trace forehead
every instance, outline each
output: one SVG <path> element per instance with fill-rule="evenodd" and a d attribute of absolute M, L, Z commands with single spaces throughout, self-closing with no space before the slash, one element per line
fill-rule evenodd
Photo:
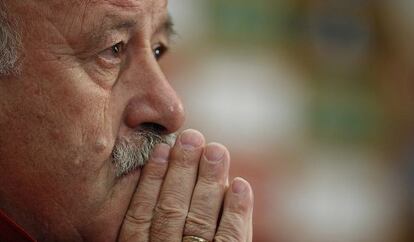
<path fill-rule="evenodd" d="M 89 36 L 101 30 L 105 23 L 115 27 L 116 23 L 135 22 L 134 27 L 132 31 L 140 40 L 145 41 L 149 40 L 168 17 L 167 4 L 168 0 L 60 0 L 8 0 L 11 4 L 16 6 L 17 13 L 21 16 L 23 25 L 27 22 L 30 30 L 27 34 L 29 39 L 34 39 L 36 43 L 45 42 L 60 46 L 74 48 L 84 48 L 89 39 Z"/>
<path fill-rule="evenodd" d="M 149 7 L 156 8 L 165 9 L 168 3 L 168 0 L 82 0 L 87 2 L 91 2 L 95 4 L 108 4 L 114 6 L 126 8 L 140 8 Z"/>
<path fill-rule="evenodd" d="M 95 0 L 95 2 L 105 2 L 109 4 L 111 4 L 117 6 L 130 7 L 139 6 L 141 4 L 145 4 L 147 2 L 151 2 L 151 0 Z"/>
<path fill-rule="evenodd" d="M 40 0 L 45 2 L 46 3 L 47 15 L 50 15 L 49 19 L 51 19 L 55 22 L 64 25 L 70 23 L 71 27 L 77 27 L 72 25 L 73 21 L 78 22 L 82 25 L 81 29 L 86 31 L 85 27 L 89 25 L 98 25 L 104 21 L 106 16 L 116 16 L 119 18 L 128 18 L 136 20 L 139 24 L 148 24 L 153 27 L 165 20 L 168 16 L 167 5 L 169 0 L 75 0 L 71 1 L 63 0 Z"/>
<path fill-rule="evenodd" d="M 71 1 L 63 0 L 39 0 L 44 4 L 45 4 L 54 11 L 59 10 L 64 10 L 64 11 L 73 9 L 82 10 L 82 9 L 86 10 L 90 7 L 89 11 L 93 11 L 98 10 L 95 8 L 115 8 L 115 10 L 126 11 L 139 11 L 145 14 L 152 14 L 156 13 L 165 12 L 168 4 L 168 0 L 75 0 Z"/>

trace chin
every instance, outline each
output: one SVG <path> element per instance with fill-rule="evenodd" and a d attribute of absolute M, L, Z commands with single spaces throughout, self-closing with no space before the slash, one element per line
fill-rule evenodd
<path fill-rule="evenodd" d="M 89 221 L 78 226 L 79 232 L 84 240 L 85 241 L 116 241 L 118 234 L 123 222 L 126 213 L 136 188 L 140 176 L 141 168 L 138 168 L 117 178 L 115 168 L 113 168 L 111 172 L 111 177 L 107 182 L 112 185 L 107 192 L 104 203 L 99 206 L 94 215 L 92 215 Z"/>

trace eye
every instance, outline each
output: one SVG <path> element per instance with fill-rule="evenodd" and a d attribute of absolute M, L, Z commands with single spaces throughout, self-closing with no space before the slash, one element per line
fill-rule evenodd
<path fill-rule="evenodd" d="M 166 53 L 168 49 L 165 45 L 161 44 L 157 44 L 153 49 L 153 53 L 155 58 L 157 61 Z"/>
<path fill-rule="evenodd" d="M 120 53 L 121 55 L 123 51 L 125 46 L 124 42 L 120 42 L 116 44 L 111 47 L 112 52 L 114 56 L 119 57 Z"/>
<path fill-rule="evenodd" d="M 123 42 L 119 42 L 115 44 L 101 52 L 99 55 L 100 60 L 104 62 L 104 64 L 108 64 L 113 65 L 119 64 L 121 61 L 122 54 L 124 53 L 125 49 L 125 43 Z"/>

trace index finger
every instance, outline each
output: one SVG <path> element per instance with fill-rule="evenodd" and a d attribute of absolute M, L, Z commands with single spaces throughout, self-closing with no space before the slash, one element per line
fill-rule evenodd
<path fill-rule="evenodd" d="M 149 241 L 149 233 L 154 209 L 156 205 L 163 179 L 168 165 L 167 161 L 170 147 L 165 144 L 158 144 L 155 148 L 153 153 L 147 165 L 143 168 L 139 182 L 135 193 L 132 199 L 123 223 L 118 241 L 126 242 L 124 241 L 144 242 Z"/>

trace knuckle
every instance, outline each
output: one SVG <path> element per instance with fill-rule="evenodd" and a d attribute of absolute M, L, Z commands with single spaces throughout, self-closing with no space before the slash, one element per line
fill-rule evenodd
<path fill-rule="evenodd" d="M 225 183 L 227 176 L 228 173 L 224 163 L 222 162 L 215 163 L 209 162 L 205 162 L 202 164 L 202 168 L 200 174 L 200 178 L 202 178 L 208 182 L 213 183 Z"/>
<path fill-rule="evenodd" d="M 239 203 L 235 206 L 234 211 L 235 212 L 241 215 L 247 215 L 251 208 L 250 204 L 249 204 L 245 202 L 240 202 L 242 203 Z"/>
<path fill-rule="evenodd" d="M 137 226 L 145 224 L 149 224 L 151 222 L 152 216 L 151 216 L 147 214 L 139 214 L 139 215 L 135 213 L 128 212 L 125 216 L 124 221 L 129 224 L 133 225 L 137 225 Z"/>
<path fill-rule="evenodd" d="M 135 232 L 131 232 L 131 234 L 125 235 L 120 235 L 117 241 L 120 242 L 147 242 L 147 239 L 145 234 L 141 232 L 137 232 L 133 231 Z"/>
<path fill-rule="evenodd" d="M 228 212 L 240 215 L 245 216 L 250 212 L 253 207 L 253 200 L 251 199 L 240 198 L 238 199 L 232 200 L 228 205 Z"/>
<path fill-rule="evenodd" d="M 126 214 L 124 219 L 127 223 L 136 224 L 136 225 L 141 224 L 150 223 L 151 221 L 153 212 L 155 205 L 154 203 L 148 200 L 142 200 L 138 201 L 136 200 L 131 202 L 130 206 Z"/>
<path fill-rule="evenodd" d="M 244 225 L 248 223 L 248 217 L 243 215 L 239 213 L 232 212 L 228 212 L 223 216 L 226 216 L 227 220 L 227 223 L 224 224 L 224 228 L 229 227 L 235 229 L 240 229 Z"/>
<path fill-rule="evenodd" d="M 201 153 L 200 149 L 191 150 L 187 150 L 183 149 L 185 150 L 180 150 L 175 154 L 174 163 L 175 164 L 180 167 L 185 168 L 192 168 L 198 164 Z"/>
<path fill-rule="evenodd" d="M 217 178 L 201 176 L 201 177 L 198 178 L 197 185 L 200 186 L 209 191 L 220 191 L 220 193 L 224 191 L 226 186 L 226 182 L 225 179 L 217 179 Z"/>
<path fill-rule="evenodd" d="M 192 198 L 190 211 L 204 216 L 207 215 L 217 217 L 223 202 L 224 188 L 220 188 L 217 186 L 202 186 L 198 187 L 198 191 L 194 193 Z"/>
<path fill-rule="evenodd" d="M 199 179 L 209 184 L 219 184 L 224 185 L 226 181 L 226 175 L 223 171 L 222 169 L 216 168 L 213 168 L 204 170 L 203 171 L 199 176 Z"/>
<path fill-rule="evenodd" d="M 170 241 L 174 241 L 172 238 L 172 234 L 167 230 L 166 230 L 162 227 L 158 227 L 154 226 L 156 227 L 151 227 L 151 232 L 150 241 L 153 242 L 159 242 Z"/>
<path fill-rule="evenodd" d="M 197 197 L 193 196 L 192 205 L 195 206 L 200 207 L 198 208 L 203 207 L 206 209 L 208 209 L 213 205 L 214 199 L 213 199 L 216 195 L 217 191 L 210 187 L 203 186 L 203 191 L 205 191 L 206 192 L 198 193 L 197 192 Z"/>
<path fill-rule="evenodd" d="M 155 206 L 156 205 L 151 202 L 146 200 L 143 200 L 139 201 L 132 201 L 129 209 L 128 210 L 126 215 L 128 215 L 132 217 L 140 217 L 145 215 L 152 214 L 152 212 Z"/>
<path fill-rule="evenodd" d="M 163 206 L 160 206 L 155 209 L 155 211 L 151 226 L 151 241 L 178 241 L 176 237 L 177 237 L 177 231 L 182 231 L 187 211 L 180 209 L 167 207 Z"/>
<path fill-rule="evenodd" d="M 169 235 L 161 230 L 160 232 L 153 232 L 151 238 L 151 242 L 165 241 L 165 238 L 169 237 L 167 236 Z"/>
<path fill-rule="evenodd" d="M 165 174 L 166 167 L 155 166 L 157 165 L 150 165 L 150 164 L 145 168 L 147 168 L 145 171 L 145 176 L 150 179 L 153 180 L 160 180 L 164 178 Z"/>
<path fill-rule="evenodd" d="M 229 231 L 228 233 L 226 232 L 222 234 L 217 234 L 215 238 L 214 237 L 214 242 L 242 242 L 243 240 L 242 236 L 241 235 L 237 235 L 236 233 Z"/>
<path fill-rule="evenodd" d="M 187 210 L 183 208 L 181 208 L 177 206 L 170 206 L 165 204 L 161 204 L 156 207 L 155 211 L 155 215 L 156 219 L 157 220 L 161 223 L 168 223 L 168 221 L 175 221 L 180 220 L 184 221 L 184 220 L 187 215 Z"/>
<path fill-rule="evenodd" d="M 219 231 L 218 231 L 216 236 L 215 241 L 244 241 L 245 237 L 246 231 L 244 230 L 246 221 L 238 216 L 233 216 L 220 225 Z"/>
<path fill-rule="evenodd" d="M 216 226 L 217 222 L 214 217 L 211 216 L 206 214 L 205 215 L 201 215 L 198 213 L 190 212 L 187 217 L 186 219 L 185 230 L 185 234 L 189 234 L 190 235 L 194 234 L 199 235 L 203 235 L 204 238 L 209 237 L 211 237 L 211 233 L 212 233 L 216 230 Z"/>
<path fill-rule="evenodd" d="M 171 190 L 165 190 L 159 200 L 159 201 L 158 205 L 159 209 L 164 209 L 168 210 L 172 209 L 177 210 L 184 210 L 186 209 L 188 204 L 187 200 L 188 200 L 186 195 L 181 191 Z"/>
<path fill-rule="evenodd" d="M 228 213 L 234 214 L 238 216 L 246 217 L 250 210 L 250 206 L 251 207 L 248 203 L 244 202 L 238 202 L 231 204 L 228 209 Z"/>

